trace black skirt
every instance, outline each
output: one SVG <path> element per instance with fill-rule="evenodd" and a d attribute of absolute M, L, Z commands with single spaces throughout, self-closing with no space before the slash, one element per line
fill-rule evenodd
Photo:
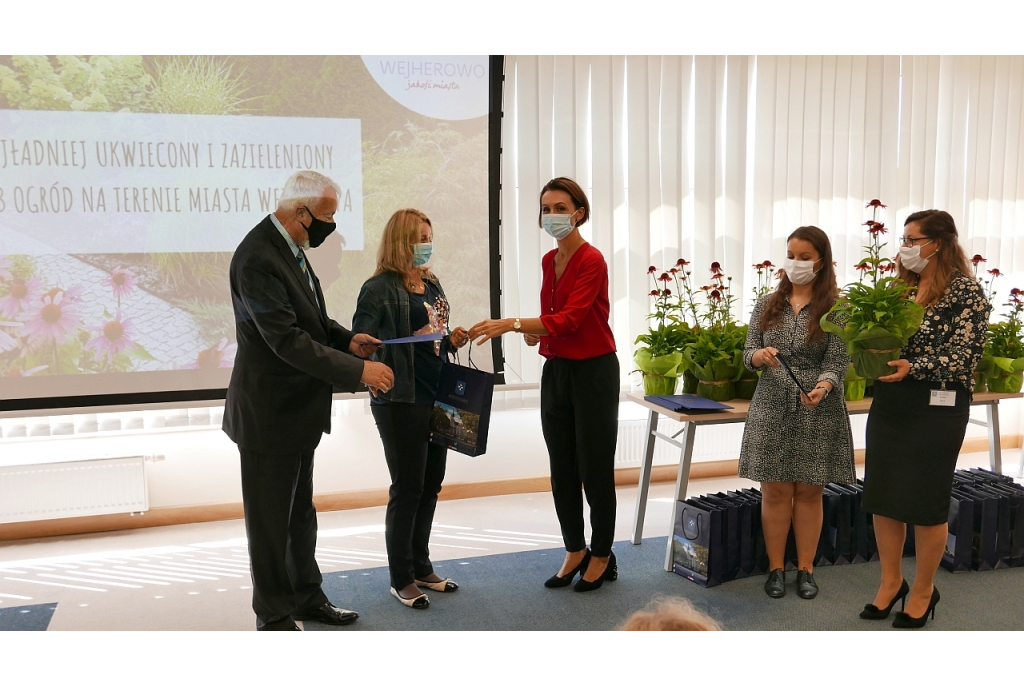
<path fill-rule="evenodd" d="M 946 390 L 956 390 L 956 406 L 934 406 L 929 404 L 931 391 L 941 389 L 938 382 L 907 379 L 893 383 L 876 382 L 866 430 L 866 458 L 862 506 L 866 511 L 910 524 L 925 526 L 947 523 L 954 472 L 968 423 L 971 397 L 960 383 L 946 383 Z"/>

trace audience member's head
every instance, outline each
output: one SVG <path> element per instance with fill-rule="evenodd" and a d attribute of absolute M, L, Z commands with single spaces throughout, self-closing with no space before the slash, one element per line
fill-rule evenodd
<path fill-rule="evenodd" d="M 718 631 L 722 629 L 718 623 L 707 615 L 693 607 L 688 600 L 678 597 L 666 597 L 653 600 L 647 607 L 632 614 L 621 626 L 619 630 L 630 631 Z"/>

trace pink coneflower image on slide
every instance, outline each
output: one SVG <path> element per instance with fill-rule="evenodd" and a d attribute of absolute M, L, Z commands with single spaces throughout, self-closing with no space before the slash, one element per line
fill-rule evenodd
<path fill-rule="evenodd" d="M 117 299 L 117 306 L 120 307 L 121 303 L 121 298 L 125 297 L 133 292 L 136 286 L 134 276 L 128 271 L 118 267 L 108 276 L 103 280 L 104 284 L 112 288 L 114 294 Z"/>
<path fill-rule="evenodd" d="M 189 364 L 177 367 L 183 369 L 200 369 L 207 370 L 219 368 L 231 368 L 234 364 L 234 359 L 238 346 L 234 343 L 229 344 L 227 338 L 221 338 L 219 342 L 214 346 L 201 351 L 198 355 L 196 361 Z"/>
<path fill-rule="evenodd" d="M 43 285 L 42 280 L 38 277 L 34 277 L 26 281 L 14 277 L 6 294 L 0 297 L 0 316 L 7 318 L 12 318 L 29 308 L 30 303 L 38 298 L 42 291 Z"/>
<path fill-rule="evenodd" d="M 84 345 L 84 349 L 98 349 L 100 356 L 106 356 L 108 363 L 112 363 L 115 355 L 120 353 L 127 349 L 135 346 L 131 338 L 135 332 L 134 326 L 129 319 L 122 319 L 122 311 L 118 310 L 115 317 L 101 325 L 90 327 L 91 330 L 99 334 Z"/>
<path fill-rule="evenodd" d="M 62 344 L 69 338 L 76 334 L 78 329 L 82 327 L 82 318 L 76 307 L 80 300 L 80 288 L 76 286 L 69 289 L 53 288 L 32 303 L 32 308 L 26 312 L 27 322 L 21 331 L 31 343 L 48 342 Z"/>

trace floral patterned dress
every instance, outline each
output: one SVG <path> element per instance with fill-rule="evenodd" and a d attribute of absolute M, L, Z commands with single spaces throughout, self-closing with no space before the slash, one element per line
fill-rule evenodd
<path fill-rule="evenodd" d="M 843 394 L 843 381 L 850 362 L 844 342 L 833 334 L 825 334 L 824 339 L 807 343 L 808 307 L 795 314 L 788 300 L 778 323 L 765 330 L 760 327 L 761 316 L 771 294 L 757 301 L 751 317 L 744 353 L 744 364 L 753 371 L 751 360 L 757 349 L 774 346 L 785 359 L 803 387 L 810 391 L 818 381 L 829 381 L 833 386 L 832 392 L 814 408 L 805 407 L 800 401 L 799 390 L 784 368 L 761 367 L 761 376 L 750 406 L 744 432 L 739 463 L 739 475 L 759 482 L 798 482 L 822 486 L 831 482 L 850 483 L 855 481 L 852 434 Z"/>

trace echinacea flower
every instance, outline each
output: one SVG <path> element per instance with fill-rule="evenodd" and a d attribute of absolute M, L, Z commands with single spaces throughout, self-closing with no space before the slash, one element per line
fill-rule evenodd
<path fill-rule="evenodd" d="M 650 274 L 654 274 L 657 270 L 657 269 L 654 265 L 650 266 L 647 273 Z"/>
<path fill-rule="evenodd" d="M 765 260 L 761 265 L 765 268 L 775 268 L 775 265 L 769 260 Z"/>
<path fill-rule="evenodd" d="M 873 200 L 866 204 L 865 208 L 886 208 L 887 206 L 881 203 L 881 201 L 877 199 L 873 199 Z"/>
<path fill-rule="evenodd" d="M 684 259 L 681 258 L 676 261 L 676 266 L 681 267 L 689 266 L 690 262 Z"/>
<path fill-rule="evenodd" d="M 987 261 L 983 256 L 979 254 L 975 254 L 970 260 L 972 264 L 976 266 L 980 263 L 987 262 Z"/>
<path fill-rule="evenodd" d="M 11 369 L 5 372 L 2 376 L 9 378 L 26 377 L 31 376 L 50 367 L 47 365 L 41 365 L 23 371 L 15 369 Z"/>
<path fill-rule="evenodd" d="M 21 332 L 28 338 L 30 343 L 47 342 L 62 344 L 68 339 L 74 336 L 82 325 L 82 319 L 77 307 L 80 289 L 76 287 L 66 290 L 56 286 L 43 295 L 25 315 L 28 320 Z"/>
<path fill-rule="evenodd" d="M 711 291 L 711 296 L 713 299 L 717 301 L 721 299 L 721 295 L 720 291 L 716 289 Z"/>
<path fill-rule="evenodd" d="M 26 281 L 15 277 L 7 294 L 0 298 L 0 315 L 9 318 L 13 318 L 28 308 L 30 302 L 38 298 L 42 290 L 43 285 L 41 279 L 36 276 Z"/>
<path fill-rule="evenodd" d="M 231 368 L 234 364 L 234 359 L 238 346 L 234 343 L 229 344 L 227 338 L 221 338 L 219 342 L 213 347 L 203 350 L 198 354 L 196 362 L 182 367 L 207 370 L 219 368 Z"/>
<path fill-rule="evenodd" d="M 136 288 L 134 276 L 128 271 L 118 267 L 103 280 L 104 284 L 112 288 L 115 296 L 119 299 L 128 295 Z"/>
<path fill-rule="evenodd" d="M 876 222 L 868 222 L 869 225 L 868 232 L 873 235 L 883 234 L 887 233 L 887 229 L 885 227 L 883 223 Z"/>
<path fill-rule="evenodd" d="M 659 290 L 653 290 L 649 293 L 651 297 L 657 297 L 661 294 Z"/>
<path fill-rule="evenodd" d="M 129 319 L 123 319 L 119 308 L 114 318 L 102 324 L 88 329 L 100 334 L 85 344 L 84 349 L 98 349 L 100 355 L 107 358 L 108 363 L 113 363 L 114 356 L 121 353 L 126 349 L 132 348 L 136 344 L 131 339 L 135 332 L 133 325 Z"/>
<path fill-rule="evenodd" d="M 667 297 L 671 296 L 672 292 L 670 291 L 672 290 L 666 289 L 662 291 L 662 295 L 666 297 Z"/>
<path fill-rule="evenodd" d="M 997 268 L 993 268 L 995 269 L 988 270 L 988 273 L 994 277 L 999 277 L 1003 275 Z"/>
<path fill-rule="evenodd" d="M 722 268 L 719 262 L 715 261 L 716 262 L 712 262 L 710 269 L 711 273 L 717 275 L 723 273 Z"/>
<path fill-rule="evenodd" d="M 657 280 L 663 282 L 669 282 L 673 280 L 671 276 L 666 272 L 660 275 Z"/>
<path fill-rule="evenodd" d="M 871 265 L 866 262 L 862 262 L 855 265 L 855 269 L 862 271 L 867 271 L 871 269 Z"/>

